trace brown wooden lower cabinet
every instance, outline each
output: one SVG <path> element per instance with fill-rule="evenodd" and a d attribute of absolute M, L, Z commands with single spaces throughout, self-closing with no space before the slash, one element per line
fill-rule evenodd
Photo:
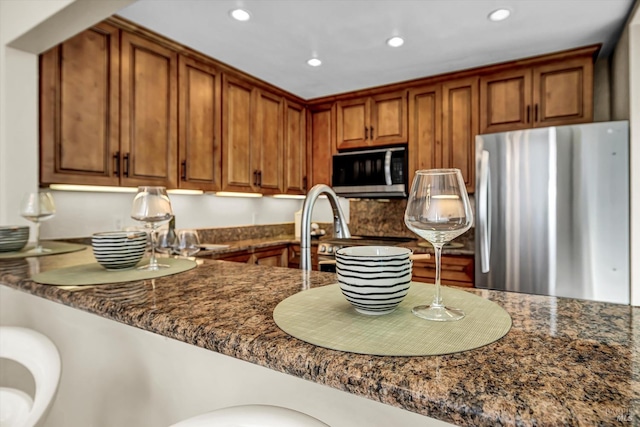
<path fill-rule="evenodd" d="M 253 252 L 253 263 L 260 265 L 265 265 L 279 267 L 288 267 L 288 245 L 283 245 L 281 246 L 273 247 L 263 250 Z"/>
<path fill-rule="evenodd" d="M 288 245 L 280 245 L 271 247 L 259 249 L 254 249 L 210 256 L 214 259 L 251 264 L 265 265 L 280 267 L 288 267 Z"/>
<path fill-rule="evenodd" d="M 298 269 L 300 268 L 301 257 L 300 244 L 290 244 L 289 247 L 288 267 Z M 312 270 L 318 270 L 318 264 L 317 245 L 312 244 L 311 249 L 311 260 Z"/>
<path fill-rule="evenodd" d="M 441 259 L 442 268 L 441 271 L 441 284 L 466 287 L 474 287 L 474 256 L 450 255 L 443 255 Z M 413 280 L 421 282 L 434 283 L 435 279 L 435 256 L 428 260 L 413 261 Z"/>

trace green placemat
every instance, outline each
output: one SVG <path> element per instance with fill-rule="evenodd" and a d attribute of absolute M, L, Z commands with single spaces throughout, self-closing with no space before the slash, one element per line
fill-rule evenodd
<path fill-rule="evenodd" d="M 42 242 L 42 246 L 49 251 L 40 253 L 30 251 L 36 246 L 32 244 L 25 246 L 22 250 L 14 252 L 0 252 L 0 259 L 8 259 L 56 255 L 79 251 L 87 248 L 87 245 L 76 244 L 61 242 Z"/>
<path fill-rule="evenodd" d="M 79 265 L 40 273 L 33 276 L 32 280 L 41 284 L 71 286 L 81 286 L 136 281 L 150 279 L 171 275 L 189 270 L 197 266 L 195 261 L 184 259 L 162 258 L 158 261 L 163 264 L 167 264 L 171 267 L 155 271 L 148 271 L 133 269 L 118 271 L 109 271 L 105 269 L 97 263 Z M 148 259 L 143 259 L 137 266 L 148 264 Z"/>
<path fill-rule="evenodd" d="M 449 354 L 473 349 L 489 344 L 503 337 L 511 328 L 511 316 L 496 303 L 467 292 L 442 286 L 442 296 L 445 304 L 462 309 L 466 315 L 462 320 L 450 322 L 438 322 L 421 319 L 410 312 L 415 305 L 429 304 L 433 298 L 435 286 L 426 283 L 412 282 L 409 292 L 395 311 L 387 315 L 373 316 L 358 313 L 342 294 L 338 284 L 306 290 L 293 295 L 279 303 L 273 313 L 276 324 L 285 332 L 301 340 L 319 346 L 341 351 L 382 356 L 421 356 Z"/>

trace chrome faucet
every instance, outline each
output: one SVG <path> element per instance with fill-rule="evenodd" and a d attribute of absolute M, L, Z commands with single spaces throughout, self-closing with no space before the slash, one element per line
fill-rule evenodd
<path fill-rule="evenodd" d="M 331 205 L 334 219 L 333 236 L 337 238 L 347 238 L 351 237 L 347 222 L 338 200 L 336 193 L 328 186 L 324 184 L 318 184 L 310 189 L 303 204 L 301 219 L 301 259 L 300 268 L 303 270 L 312 270 L 311 259 L 310 235 L 311 229 L 311 215 L 315 202 L 321 194 L 326 194 Z"/>

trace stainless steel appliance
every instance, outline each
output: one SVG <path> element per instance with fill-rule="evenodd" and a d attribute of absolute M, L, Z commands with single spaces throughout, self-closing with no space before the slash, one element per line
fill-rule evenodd
<path fill-rule="evenodd" d="M 476 231 L 475 280 L 478 287 L 628 304 L 630 299 L 629 204 L 629 127 L 626 121 L 555 127 L 476 136 Z"/>
<path fill-rule="evenodd" d="M 338 196 L 353 198 L 380 198 L 407 197 L 408 189 L 407 147 L 392 147 L 394 148 L 360 150 L 336 154 L 332 157 L 333 164 L 332 187 Z"/>
<path fill-rule="evenodd" d="M 317 250 L 319 270 L 324 271 L 335 272 L 335 252 L 341 248 L 353 246 L 393 246 L 416 240 L 415 238 L 390 236 L 353 236 L 349 238 L 342 238 L 324 239 L 319 242 Z"/>

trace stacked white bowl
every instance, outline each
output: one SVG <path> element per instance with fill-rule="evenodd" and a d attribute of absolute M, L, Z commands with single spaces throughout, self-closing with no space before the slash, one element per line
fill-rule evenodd
<path fill-rule="evenodd" d="M 29 226 L 0 226 L 0 252 L 8 252 L 19 251 L 27 244 L 29 237 Z"/>
<path fill-rule="evenodd" d="M 92 247 L 94 255 L 99 264 L 108 270 L 120 270 L 134 267 L 142 258 L 146 249 L 147 237 L 147 233 L 143 231 L 114 231 L 112 232 L 106 232 L 96 233 L 92 235 Z"/>
<path fill-rule="evenodd" d="M 359 313 L 371 315 L 380 315 L 389 313 L 396 309 L 408 292 L 412 276 L 412 262 L 410 258 L 412 251 L 406 248 L 383 246 L 357 246 L 338 249 L 336 253 L 336 270 L 341 291 L 346 298 Z"/>

